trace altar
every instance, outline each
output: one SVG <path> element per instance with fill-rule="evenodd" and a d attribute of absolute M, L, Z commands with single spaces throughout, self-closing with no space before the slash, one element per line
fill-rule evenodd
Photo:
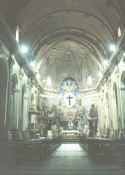
<path fill-rule="evenodd" d="M 74 138 L 78 136 L 79 135 L 79 131 L 77 130 L 64 130 L 62 131 L 61 132 L 62 136 L 65 138 Z"/>

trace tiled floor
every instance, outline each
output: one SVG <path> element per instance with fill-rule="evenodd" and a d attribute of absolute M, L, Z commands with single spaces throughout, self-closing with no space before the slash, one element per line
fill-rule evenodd
<path fill-rule="evenodd" d="M 106 161 L 105 157 L 101 158 L 96 158 L 95 160 L 88 155 L 79 145 L 80 144 L 63 144 L 52 153 L 49 157 L 42 162 L 38 164 L 39 163 L 35 162 L 32 164 L 20 165 L 16 165 L 11 167 L 1 166 L 0 175 L 24 175 L 28 174 L 35 175 L 35 174 L 40 175 L 71 175 L 101 175 L 105 174 L 119 175 L 123 175 L 125 174 L 125 170 L 123 161 L 120 162 L 118 159 L 117 161 L 114 159 L 111 160 L 107 159 Z"/>

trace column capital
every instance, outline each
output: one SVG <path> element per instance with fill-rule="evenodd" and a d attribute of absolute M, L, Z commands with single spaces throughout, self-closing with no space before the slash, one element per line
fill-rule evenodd
<path fill-rule="evenodd" d="M 22 79 L 24 75 L 23 69 L 21 67 L 19 74 L 19 78 Z"/>
<path fill-rule="evenodd" d="M 32 87 L 32 83 L 30 81 L 28 84 L 28 88 L 31 89 Z"/>
<path fill-rule="evenodd" d="M 25 100 L 28 100 L 28 97 L 27 96 L 23 96 L 24 101 Z"/>
<path fill-rule="evenodd" d="M 125 90 L 125 87 L 121 87 L 120 90 Z"/>
<path fill-rule="evenodd" d="M 115 98 L 116 96 L 117 95 L 113 94 L 112 93 L 111 98 Z"/>
<path fill-rule="evenodd" d="M 20 92 L 19 89 L 13 89 L 14 94 L 16 92 Z"/>

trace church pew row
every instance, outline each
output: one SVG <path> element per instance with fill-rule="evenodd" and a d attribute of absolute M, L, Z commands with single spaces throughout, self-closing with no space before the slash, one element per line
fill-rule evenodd
<path fill-rule="evenodd" d="M 20 163 L 24 164 L 25 163 L 38 162 L 43 160 L 47 157 L 56 149 L 61 145 L 61 139 L 57 138 L 53 139 L 47 139 L 38 141 L 38 140 L 29 141 L 23 142 L 11 142 L 4 145 L 4 148 L 2 157 L 4 160 L 4 162 L 11 163 Z"/>
<path fill-rule="evenodd" d="M 125 157 L 125 139 L 98 139 L 84 138 L 80 137 L 82 138 L 79 138 L 79 143 L 84 150 L 90 155 L 99 156 L 109 156 L 111 157 L 118 156 L 122 157 L 121 156 Z"/>

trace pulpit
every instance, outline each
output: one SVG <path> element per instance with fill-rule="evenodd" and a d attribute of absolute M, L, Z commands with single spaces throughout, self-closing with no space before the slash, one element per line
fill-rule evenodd
<path fill-rule="evenodd" d="M 89 133 L 89 137 L 95 137 L 97 132 L 97 127 L 98 119 L 96 118 L 92 118 L 94 119 L 88 119 L 89 123 L 89 128 L 90 132 Z"/>
<path fill-rule="evenodd" d="M 36 137 L 36 133 L 38 130 L 37 123 L 30 123 L 30 137 L 33 139 L 37 138 Z"/>
<path fill-rule="evenodd" d="M 37 137 L 36 134 L 38 131 L 37 117 L 39 114 L 40 116 L 40 112 L 38 111 L 32 110 L 30 111 L 29 112 L 29 132 L 30 130 L 29 134 L 30 132 L 30 136 L 33 140 L 34 139 Z"/>

